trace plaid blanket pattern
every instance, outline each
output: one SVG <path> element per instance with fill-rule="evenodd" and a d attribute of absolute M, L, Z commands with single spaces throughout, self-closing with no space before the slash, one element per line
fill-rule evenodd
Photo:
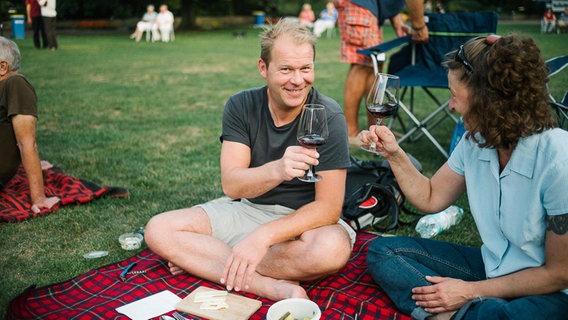
<path fill-rule="evenodd" d="M 121 262 L 96 269 L 65 282 L 41 288 L 31 287 L 13 300 L 9 306 L 7 319 L 121 319 L 129 319 L 114 309 L 164 290 L 169 290 L 183 298 L 201 285 L 217 289 L 223 289 L 218 285 L 186 274 L 174 276 L 167 271 L 167 262 L 149 250 L 144 250 L 138 254 Z M 410 318 L 397 311 L 391 301 L 375 283 L 366 269 L 365 261 L 368 246 L 377 236 L 367 233 L 359 233 L 350 261 L 341 272 L 317 281 L 309 282 L 303 284 L 311 300 L 317 303 L 322 310 L 322 319 L 340 319 L 344 312 L 346 320 L 353 319 L 356 312 L 359 319 L 378 319 L 409 320 Z M 242 295 L 262 301 L 262 307 L 249 319 L 254 320 L 265 319 L 266 313 L 273 301 L 248 294 Z M 125 282 L 120 281 L 119 275 L 132 261 L 137 263 L 133 270 L 144 273 L 129 274 Z"/>
<path fill-rule="evenodd" d="M 18 171 L 10 181 L 0 193 L 0 223 L 15 222 L 20 222 L 27 219 L 45 215 L 56 210 L 63 205 L 85 203 L 101 197 L 107 195 L 118 197 L 126 196 L 128 193 L 127 189 L 115 187 L 101 187 L 92 182 L 76 178 L 63 174 L 60 168 L 55 167 L 43 171 L 44 177 L 45 192 L 47 196 L 56 196 L 60 198 L 61 202 L 50 209 L 42 209 L 40 213 L 35 213 L 31 210 L 30 195 L 30 191 L 28 187 L 28 181 L 22 165 Z"/>

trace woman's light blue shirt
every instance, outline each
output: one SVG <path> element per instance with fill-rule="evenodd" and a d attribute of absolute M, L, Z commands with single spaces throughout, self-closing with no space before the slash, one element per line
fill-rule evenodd
<path fill-rule="evenodd" d="M 487 276 L 491 278 L 501 276 L 527 268 L 540 266 L 545 263 L 545 247 L 546 215 L 568 214 L 568 132 L 561 129 L 552 129 L 520 140 L 505 168 L 499 173 L 499 163 L 496 149 L 481 148 L 473 141 L 464 137 L 452 153 L 448 163 L 451 169 L 465 178 L 470 208 L 483 242 L 481 249 Z"/>

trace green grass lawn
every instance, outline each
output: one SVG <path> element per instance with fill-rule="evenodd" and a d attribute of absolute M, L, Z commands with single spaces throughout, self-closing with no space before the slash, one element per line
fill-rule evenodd
<path fill-rule="evenodd" d="M 257 29 L 248 29 L 244 39 L 233 38 L 233 30 L 196 33 L 177 33 L 175 43 L 134 43 L 125 35 L 76 36 L 66 35 L 59 36 L 60 50 L 53 52 L 34 50 L 31 38 L 18 41 L 22 54 L 22 72 L 33 83 L 39 98 L 38 143 L 41 157 L 62 168 L 65 173 L 104 185 L 115 185 L 128 187 L 132 195 L 125 199 L 104 198 L 85 205 L 63 207 L 50 215 L 19 223 L 0 225 L 0 318 L 4 318 L 7 303 L 31 284 L 42 286 L 66 280 L 92 269 L 128 258 L 136 252 L 122 250 L 117 240 L 119 235 L 139 229 L 154 215 L 164 211 L 193 205 L 222 195 L 218 165 L 222 111 L 227 98 L 235 92 L 264 84 L 256 68 L 259 51 Z M 316 87 L 342 104 L 343 84 L 348 65 L 339 63 L 339 38 L 323 39 L 317 44 Z M 503 24 L 500 33 L 515 31 L 535 36 L 542 47 L 546 58 L 568 53 L 567 35 L 539 35 L 539 25 Z M 404 148 L 422 162 L 425 174 L 431 175 L 445 160 L 424 138 L 416 142 L 404 144 Z M 462 223 L 438 238 L 478 246 L 479 238 L 469 215 Z M 444 122 L 434 133 L 448 146 L 453 130 L 452 122 Z M 109 256 L 88 260 L 81 255 L 94 250 L 108 250 Z M 558 96 L 568 86 L 568 79 L 563 75 L 555 89 Z M 397 234 L 416 234 L 410 226 L 397 230 Z M 358 157 L 369 157 L 364 151 L 352 150 Z M 467 200 L 463 197 L 458 204 L 468 210 Z M 392 30 L 386 28 L 385 39 L 393 38 Z M 365 109 L 360 112 L 361 124 L 365 121 Z M 442 97 L 448 94 L 445 90 L 437 93 Z"/>

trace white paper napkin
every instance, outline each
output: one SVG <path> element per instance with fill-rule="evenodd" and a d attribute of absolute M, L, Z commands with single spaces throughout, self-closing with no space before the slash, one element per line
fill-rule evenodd
<path fill-rule="evenodd" d="M 169 312 L 175 309 L 175 305 L 182 299 L 173 293 L 167 290 L 166 290 L 139 300 L 125 305 L 116 309 L 118 312 L 127 316 L 133 320 L 147 320 Z"/>

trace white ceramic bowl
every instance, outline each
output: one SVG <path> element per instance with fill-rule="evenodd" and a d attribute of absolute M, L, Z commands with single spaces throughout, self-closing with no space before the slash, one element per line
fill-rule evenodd
<path fill-rule="evenodd" d="M 270 307 L 267 313 L 266 320 L 278 320 L 289 311 L 293 317 L 300 320 L 304 320 L 305 316 L 311 320 L 319 320 L 321 316 L 321 311 L 317 304 L 310 300 L 298 298 L 291 298 L 276 302 Z"/>
<path fill-rule="evenodd" d="M 123 234 L 119 237 L 119 241 L 123 250 L 135 250 L 140 248 L 142 243 L 143 237 L 141 234 L 135 233 L 125 233 L 127 234 Z"/>

